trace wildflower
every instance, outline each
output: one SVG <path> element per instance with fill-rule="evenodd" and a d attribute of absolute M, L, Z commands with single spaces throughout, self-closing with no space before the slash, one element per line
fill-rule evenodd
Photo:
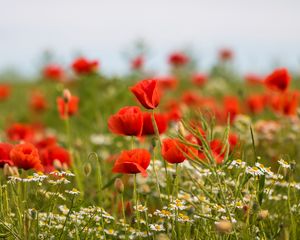
<path fill-rule="evenodd" d="M 281 160 L 278 160 L 278 164 L 279 163 L 281 167 L 288 169 L 291 168 L 290 164 L 283 160 L 283 159 L 279 159 Z"/>
<path fill-rule="evenodd" d="M 34 133 L 33 127 L 27 124 L 19 123 L 13 123 L 6 131 L 7 138 L 13 141 L 21 141 L 21 140 L 30 142 L 31 141 L 33 140 L 35 131 Z"/>
<path fill-rule="evenodd" d="M 194 75 L 193 74 L 192 81 L 192 82 L 194 85 L 202 87 L 207 81 L 207 76 L 204 74 L 199 73 Z"/>
<path fill-rule="evenodd" d="M 113 168 L 113 172 L 118 173 L 133 174 L 140 173 L 144 176 L 148 176 L 146 170 L 150 163 L 151 154 L 146 150 L 144 149 L 134 149 L 132 150 L 126 150 L 122 151 L 122 152 L 116 161 Z"/>
<path fill-rule="evenodd" d="M 118 232 L 113 229 L 104 229 L 104 232 L 109 235 L 113 236 L 117 236 L 117 234 Z"/>
<path fill-rule="evenodd" d="M 146 79 L 137 83 L 137 84 L 130 88 L 131 92 L 135 95 L 138 101 L 147 109 L 155 109 L 158 105 L 160 101 L 160 93 L 158 83 L 159 82 L 155 79 Z"/>
<path fill-rule="evenodd" d="M 73 188 L 72 190 L 65 190 L 66 193 L 73 195 L 79 195 L 80 193 L 77 189 Z"/>
<path fill-rule="evenodd" d="M 143 68 L 145 60 L 143 56 L 141 55 L 139 56 L 138 56 L 133 59 L 132 58 L 131 65 L 131 69 L 135 70 L 139 70 Z"/>
<path fill-rule="evenodd" d="M 124 107 L 121 109 L 115 114 L 111 116 L 110 117 L 108 121 L 108 126 L 111 132 L 121 135 L 134 136 L 139 136 L 142 134 L 143 126 L 143 115 L 139 107 L 134 107 L 128 106 L 130 107 Z"/>
<path fill-rule="evenodd" d="M 222 61 L 227 61 L 233 59 L 234 54 L 233 53 L 231 49 L 227 48 L 222 48 L 224 49 L 220 49 L 219 52 L 219 59 Z"/>
<path fill-rule="evenodd" d="M 140 212 L 145 212 L 149 209 L 147 207 L 140 204 L 138 205 L 136 206 L 138 207 L 134 206 L 134 209 Z"/>
<path fill-rule="evenodd" d="M 11 91 L 11 87 L 9 85 L 5 84 L 0 84 L 0 101 L 2 101 L 6 100 L 9 96 Z"/>
<path fill-rule="evenodd" d="M 48 64 L 50 65 L 45 66 L 43 70 L 43 75 L 46 79 L 54 81 L 62 81 L 64 79 L 65 75 L 64 71 L 61 66 L 60 66 L 56 64 Z"/>
<path fill-rule="evenodd" d="M 41 160 L 43 165 L 44 165 L 46 171 L 49 172 L 53 171 L 58 166 L 59 166 L 58 169 L 64 169 L 69 166 L 71 165 L 71 160 L 69 152 L 63 148 L 59 146 L 53 145 L 54 146 L 50 146 L 40 151 Z"/>
<path fill-rule="evenodd" d="M 264 175 L 263 171 L 261 171 L 261 169 L 255 166 L 253 167 L 246 167 L 246 173 L 251 174 L 249 175 L 255 176 Z"/>
<path fill-rule="evenodd" d="M 121 179 L 119 178 L 117 178 L 114 183 L 114 186 L 118 193 L 123 193 L 124 191 L 124 185 Z"/>
<path fill-rule="evenodd" d="M 174 66 L 181 66 L 186 64 L 187 62 L 188 64 L 189 58 L 183 53 L 179 52 L 175 52 L 171 54 L 168 59 L 169 64 L 170 64 Z"/>
<path fill-rule="evenodd" d="M 10 153 L 10 157 L 15 166 L 25 169 L 25 170 L 30 169 L 34 169 L 37 171 L 43 171 L 43 167 L 40 160 L 39 156 L 38 151 L 31 143 L 24 143 L 17 145 L 13 148 L 12 149 Z"/>
<path fill-rule="evenodd" d="M 264 80 L 266 87 L 267 87 L 272 90 L 282 92 L 286 91 L 289 86 L 291 78 L 291 77 L 289 74 L 287 69 L 285 68 L 279 68 L 275 70 Z"/>
<path fill-rule="evenodd" d="M 235 167 L 238 168 L 244 168 L 246 165 L 246 163 L 239 159 L 235 160 L 233 160 L 230 164 L 229 168 Z"/>
<path fill-rule="evenodd" d="M 186 202 L 182 200 L 178 199 L 176 199 L 170 204 L 170 208 L 172 209 L 176 209 L 183 210 L 189 207 L 185 205 Z"/>
<path fill-rule="evenodd" d="M 161 76 L 156 78 L 158 81 L 160 89 L 164 90 L 171 89 L 175 89 L 178 83 L 178 81 L 175 77 L 171 76 Z"/>
<path fill-rule="evenodd" d="M 154 135 L 155 133 L 151 113 L 147 112 L 143 113 L 143 122 L 142 135 Z M 164 133 L 167 129 L 168 125 L 167 117 L 165 114 L 155 113 L 154 116 L 155 122 L 158 129 L 159 134 L 160 134 Z"/>
<path fill-rule="evenodd" d="M 159 216 L 163 218 L 167 218 L 169 219 L 174 217 L 175 215 L 171 212 L 165 209 L 160 210 L 156 209 L 158 210 L 155 210 L 154 215 Z"/>
<path fill-rule="evenodd" d="M 33 111 L 38 112 L 42 112 L 47 109 L 47 104 L 46 100 L 44 96 L 41 92 L 35 91 L 37 92 L 33 92 L 30 99 L 30 107 Z"/>
<path fill-rule="evenodd" d="M 180 163 L 184 161 L 190 153 L 191 150 L 192 152 L 192 148 L 182 143 L 178 140 L 174 139 L 164 139 L 162 143 L 162 151 L 161 153 L 164 159 L 168 162 L 173 164 L 176 163 Z"/>
<path fill-rule="evenodd" d="M 70 96 L 70 97 L 67 101 L 62 97 L 58 97 L 57 100 L 57 106 L 59 114 L 62 119 L 66 119 L 69 116 L 71 116 L 77 113 L 78 112 L 78 108 L 79 98 L 75 96 Z"/>
<path fill-rule="evenodd" d="M 151 230 L 154 231 L 158 232 L 163 231 L 165 231 L 165 229 L 163 225 L 161 224 L 149 224 Z"/>
<path fill-rule="evenodd" d="M 263 220 L 267 218 L 269 215 L 269 211 L 267 210 L 261 210 L 258 214 L 258 218 L 259 220 Z"/>
<path fill-rule="evenodd" d="M 14 146 L 8 143 L 0 143 L 0 167 L 3 168 L 5 164 L 7 164 L 11 166 L 12 164 L 13 166 L 13 163 L 11 159 L 10 158 L 10 154 L 11 150 L 13 147 Z"/>
<path fill-rule="evenodd" d="M 187 216 L 187 215 L 180 213 L 178 215 L 178 221 L 181 222 L 190 222 L 190 223 L 194 221 Z"/>
<path fill-rule="evenodd" d="M 96 60 L 89 60 L 85 58 L 81 57 L 76 59 L 75 59 L 73 63 L 72 64 L 72 69 L 73 69 L 75 73 L 80 74 L 88 74 L 94 72 L 98 69 L 99 65 L 99 62 Z"/>

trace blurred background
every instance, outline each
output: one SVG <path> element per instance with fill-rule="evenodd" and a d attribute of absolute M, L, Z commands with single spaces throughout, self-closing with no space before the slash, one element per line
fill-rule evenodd
<path fill-rule="evenodd" d="M 0 73 L 15 72 L 28 76 L 32 76 L 38 73 L 42 59 L 48 57 L 65 66 L 69 66 L 74 57 L 80 55 L 100 60 L 100 71 L 106 74 L 122 74 L 128 71 L 128 60 L 130 53 L 138 46 L 146 49 L 146 67 L 161 73 L 167 72 L 167 55 L 174 50 L 183 50 L 188 52 L 196 58 L 199 69 L 207 69 L 216 61 L 218 49 L 225 47 L 233 50 L 235 54 L 234 66 L 242 73 L 250 72 L 265 73 L 276 66 L 283 65 L 294 71 L 300 71 L 300 0 L 253 0 L 249 1 L 231 0 L 223 1 L 211 0 L 207 1 L 195 0 L 153 0 L 149 1 L 135 0 L 122 1 L 118 0 L 28 0 L 24 1 L 14 0 L 5 1 L 0 0 Z"/>

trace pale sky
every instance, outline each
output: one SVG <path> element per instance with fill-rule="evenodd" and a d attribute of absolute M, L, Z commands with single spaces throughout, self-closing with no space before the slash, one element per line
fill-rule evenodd
<path fill-rule="evenodd" d="M 269 71 L 275 61 L 294 69 L 300 69 L 300 1 L 295 0 L 168 0 L 54 0 L 0 0 L 0 71 L 9 66 L 13 66 L 25 73 L 34 73 L 39 56 L 44 49 L 53 49 L 59 58 L 59 62 L 69 64 L 75 51 L 79 50 L 88 57 L 100 59 L 102 71 L 106 73 L 123 73 L 128 67 L 122 54 L 135 40 L 143 37 L 152 50 L 147 63 L 149 68 L 164 72 L 166 68 L 166 58 L 169 51 L 193 46 L 194 54 L 201 59 L 200 66 L 206 68 L 214 61 L 217 49 L 224 46 L 233 48 L 236 53 L 236 64 L 241 72 L 255 71 L 260 72 Z"/>

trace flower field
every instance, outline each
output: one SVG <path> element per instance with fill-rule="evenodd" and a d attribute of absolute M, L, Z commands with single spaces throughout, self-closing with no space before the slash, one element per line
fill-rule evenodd
<path fill-rule="evenodd" d="M 230 49 L 224 49 L 219 52 L 217 63 L 205 73 L 196 69 L 190 56 L 182 52 L 173 52 L 167 59 L 170 74 L 163 76 L 151 74 L 145 68 L 145 56 L 139 55 L 130 60 L 130 73 L 117 77 L 104 76 L 99 60 L 81 57 L 76 59 L 66 68 L 51 62 L 44 66 L 39 77 L 31 81 L 13 81 L 3 78 L 0 84 L 0 239 L 134 239 L 172 240 L 209 239 L 300 239 L 300 207 L 300 179 L 299 175 L 300 143 L 299 76 L 285 67 L 277 67 L 264 76 L 253 73 L 242 76 L 233 67 L 234 54 Z"/>

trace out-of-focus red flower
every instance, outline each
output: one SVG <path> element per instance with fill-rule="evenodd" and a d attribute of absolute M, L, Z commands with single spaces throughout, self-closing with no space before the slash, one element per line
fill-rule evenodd
<path fill-rule="evenodd" d="M 10 95 L 11 91 L 11 87 L 9 85 L 5 84 L 1 84 L 0 87 L 0 101 L 3 101 L 7 99 Z"/>
<path fill-rule="evenodd" d="M 161 77 L 157 77 L 158 83 L 159 83 L 159 87 L 163 90 L 171 89 L 175 89 L 177 86 L 178 82 L 176 78 L 172 76 L 165 76 Z"/>
<path fill-rule="evenodd" d="M 197 154 L 197 150 L 182 143 L 178 140 L 176 139 L 166 138 L 168 139 L 164 139 L 162 143 L 162 148 L 161 153 L 164 159 L 168 162 L 172 164 L 184 162 L 183 161 L 186 159 L 190 157 L 193 158 L 193 154 L 192 153 L 193 151 L 196 156 Z"/>
<path fill-rule="evenodd" d="M 47 147 L 40 151 L 41 161 L 45 169 L 47 169 L 47 171 L 51 171 L 55 170 L 54 163 L 55 159 L 56 160 L 60 162 L 62 166 L 68 167 L 71 166 L 71 158 L 69 152 L 65 149 L 61 147 L 56 145 L 52 145 L 52 146 Z"/>
<path fill-rule="evenodd" d="M 255 74 L 246 74 L 248 75 L 244 75 L 246 76 L 244 77 L 247 84 L 252 85 L 258 85 L 263 84 L 263 77 L 260 76 Z"/>
<path fill-rule="evenodd" d="M 136 70 L 141 70 L 143 68 L 145 60 L 143 56 L 142 55 L 135 57 L 131 62 L 131 69 Z"/>
<path fill-rule="evenodd" d="M 132 106 L 128 106 L 122 108 L 115 114 L 111 116 L 110 117 L 108 121 L 108 126 L 111 132 L 116 133 L 114 134 L 133 136 L 141 136 L 143 128 L 143 114 L 140 109 L 139 107 Z"/>
<path fill-rule="evenodd" d="M 267 76 L 264 82 L 265 82 L 266 87 L 272 90 L 282 92 L 286 91 L 288 88 L 290 83 L 291 77 L 289 74 L 287 69 L 285 68 L 281 68 L 274 70 L 271 74 Z"/>
<path fill-rule="evenodd" d="M 45 66 L 43 70 L 43 74 L 44 78 L 48 79 L 49 80 L 56 81 L 60 81 L 64 80 L 65 76 L 65 75 L 64 71 L 62 67 L 56 64 L 50 64 L 46 66 Z"/>
<path fill-rule="evenodd" d="M 266 104 L 265 97 L 266 96 L 260 95 L 251 95 L 247 97 L 246 102 L 247 106 L 251 113 L 258 114 L 256 113 L 261 113 L 264 109 Z"/>
<path fill-rule="evenodd" d="M 155 130 L 152 121 L 152 114 L 148 112 L 144 112 L 146 113 L 143 113 L 143 126 L 142 135 L 153 135 L 155 134 Z M 156 124 L 157 125 L 159 134 L 160 134 L 164 133 L 167 129 L 168 125 L 168 119 L 166 115 L 164 114 L 159 113 L 155 113 L 154 116 Z"/>
<path fill-rule="evenodd" d="M 57 144 L 57 140 L 55 136 L 49 136 L 38 140 L 39 141 L 35 142 L 35 146 L 39 149 L 43 149 Z"/>
<path fill-rule="evenodd" d="M 112 171 L 115 173 L 134 174 L 140 173 L 144 176 L 148 176 L 146 170 L 150 163 L 151 154 L 146 150 L 144 149 L 134 149 L 132 150 L 126 150 L 122 151 L 120 155 L 117 159 L 115 163 Z"/>
<path fill-rule="evenodd" d="M 164 107 L 165 111 L 165 112 L 167 116 L 168 121 L 179 121 L 181 119 L 182 115 L 181 107 L 179 103 L 175 100 L 169 100 Z"/>
<path fill-rule="evenodd" d="M 158 105 L 160 101 L 160 92 L 158 84 L 158 81 L 155 79 L 146 79 L 139 82 L 132 87 L 130 88 L 131 92 L 135 95 L 138 101 L 147 109 L 155 109 Z"/>
<path fill-rule="evenodd" d="M 199 73 L 198 74 L 194 74 L 192 77 L 192 83 L 197 86 L 200 86 L 201 87 L 205 85 L 207 81 L 207 75 Z"/>
<path fill-rule="evenodd" d="M 228 116 L 230 116 L 230 121 L 233 121 L 235 119 L 236 115 L 240 113 L 240 109 L 239 102 L 238 98 L 234 96 L 225 96 L 223 100 L 223 107 L 225 116 L 224 117 L 224 121 L 227 121 Z"/>
<path fill-rule="evenodd" d="M 185 91 L 182 96 L 181 98 L 184 103 L 188 106 L 199 106 L 199 103 L 200 105 L 202 99 L 201 98 L 197 93 L 190 91 Z"/>
<path fill-rule="evenodd" d="M 73 63 L 72 64 L 72 68 L 75 73 L 80 74 L 87 74 L 95 72 L 99 67 L 99 62 L 96 60 L 89 60 L 85 58 L 81 57 L 76 59 L 75 59 Z"/>
<path fill-rule="evenodd" d="M 30 169 L 34 169 L 37 171 L 43 171 L 43 165 L 42 165 L 40 160 L 39 155 L 37 148 L 35 148 L 33 144 L 29 143 L 24 143 L 14 146 L 10 152 L 10 157 L 15 166 L 19 167 L 17 168 L 22 168 L 26 170 Z"/>
<path fill-rule="evenodd" d="M 15 123 L 11 125 L 6 131 L 7 138 L 12 141 L 26 141 L 30 142 L 33 140 L 35 133 L 31 125 L 19 123 Z"/>
<path fill-rule="evenodd" d="M 62 97 L 58 97 L 57 100 L 57 106 L 59 114 L 62 119 L 66 119 L 68 116 L 72 116 L 78 112 L 78 110 L 79 98 L 76 96 L 71 96 L 67 99 Z"/>
<path fill-rule="evenodd" d="M 41 92 L 33 92 L 31 96 L 30 102 L 30 106 L 33 111 L 37 112 L 41 112 L 47 109 L 47 104 L 46 100 L 44 96 Z"/>
<path fill-rule="evenodd" d="M 237 145 L 239 141 L 238 135 L 234 133 L 230 133 L 228 137 L 228 141 L 230 146 L 230 151 L 234 151 L 233 150 Z"/>
<path fill-rule="evenodd" d="M 219 53 L 219 59 L 223 61 L 225 61 L 232 60 L 234 56 L 234 54 L 232 50 L 227 48 L 224 48 L 220 50 Z"/>
<path fill-rule="evenodd" d="M 283 114 L 283 115 L 292 116 L 296 115 L 297 113 L 298 104 L 300 95 L 299 92 L 293 91 L 295 92 L 288 92 L 278 95 L 272 95 L 270 103 L 271 107 L 275 112 Z"/>
<path fill-rule="evenodd" d="M 4 143 L 0 143 L 0 168 L 4 168 L 2 167 L 6 164 L 13 165 L 13 163 L 10 157 L 10 152 L 13 147 L 13 145 L 12 144 Z"/>
<path fill-rule="evenodd" d="M 181 52 L 175 52 L 171 54 L 168 59 L 169 64 L 178 67 L 176 66 L 180 66 L 184 65 L 189 62 L 189 59 L 187 55 Z"/>

